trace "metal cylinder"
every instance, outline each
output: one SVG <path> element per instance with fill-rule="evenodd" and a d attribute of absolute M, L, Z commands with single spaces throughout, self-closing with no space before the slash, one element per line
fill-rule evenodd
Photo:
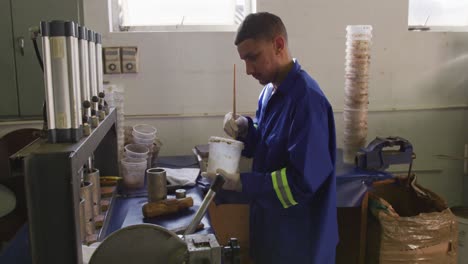
<path fill-rule="evenodd" d="M 91 102 L 90 90 L 89 65 L 88 42 L 88 30 L 85 26 L 81 26 L 78 31 L 79 45 L 79 51 L 80 73 L 81 95 L 81 103 L 86 101 Z M 91 108 L 83 108 L 84 112 L 87 117 L 90 118 L 91 114 Z M 88 121 L 89 124 L 89 119 Z"/>
<path fill-rule="evenodd" d="M 95 39 L 96 47 L 95 45 L 96 51 L 96 61 L 97 81 L 97 88 L 98 94 L 102 92 L 103 92 L 103 70 L 102 51 L 102 35 L 98 33 L 95 33 Z"/>
<path fill-rule="evenodd" d="M 42 38 L 42 52 L 44 71 L 44 80 L 45 92 L 46 108 L 48 124 L 48 129 L 54 131 L 55 131 L 55 109 L 53 97 L 54 97 L 52 76 L 51 61 L 50 35 L 50 30 L 49 23 L 42 21 L 40 25 Z M 49 133 L 49 142 L 55 142 L 54 134 Z"/>
<path fill-rule="evenodd" d="M 186 196 L 186 190 L 184 189 L 178 189 L 175 191 L 175 195 L 177 199 L 185 198 Z"/>
<path fill-rule="evenodd" d="M 43 54 L 49 54 L 50 60 L 46 58 L 44 61 L 44 74 L 46 82 L 46 90 L 47 94 L 46 98 L 53 100 L 53 111 L 48 107 L 48 116 L 54 116 L 54 126 L 48 121 L 49 135 L 49 139 L 52 143 L 61 142 L 71 142 L 72 116 L 72 102 L 74 94 L 69 92 L 74 89 L 69 85 L 74 83 L 72 75 L 69 74 L 74 71 L 69 69 L 73 63 L 72 62 L 69 54 L 72 54 L 70 43 L 67 39 L 75 36 L 75 27 L 73 22 L 57 21 L 41 23 L 41 33 L 44 38 L 49 38 L 49 45 L 44 45 L 43 50 Z"/>
<path fill-rule="evenodd" d="M 85 225 L 86 235 L 90 235 L 94 234 L 95 230 L 95 226 L 93 209 L 92 190 L 92 183 L 87 181 L 84 181 L 80 189 L 81 197 L 84 201 L 84 213 Z"/>
<path fill-rule="evenodd" d="M 91 119 L 91 127 L 94 128 L 98 127 L 99 123 L 99 120 L 97 116 L 92 116 Z"/>
<path fill-rule="evenodd" d="M 166 172 L 164 169 L 160 168 L 151 168 L 146 171 L 147 175 L 147 186 L 148 198 L 148 202 L 154 202 L 166 199 L 167 195 L 167 187 Z"/>
<path fill-rule="evenodd" d="M 86 238 L 86 227 L 85 208 L 85 200 L 82 198 L 80 198 L 79 210 L 80 214 L 80 220 L 79 218 L 80 226 L 80 237 L 82 242 L 85 242 Z"/>
<path fill-rule="evenodd" d="M 92 194 L 93 208 L 93 212 L 95 217 L 101 214 L 101 205 L 100 207 L 101 201 L 100 178 L 100 174 L 99 170 L 95 169 L 91 169 L 86 171 L 84 177 L 85 181 L 91 182 L 93 186 L 92 187 Z"/>
<path fill-rule="evenodd" d="M 80 84 L 79 65 L 78 38 L 78 25 L 73 22 L 65 22 L 65 26 L 71 30 L 66 35 L 68 71 L 70 103 L 71 135 L 71 141 L 76 142 L 80 140 L 82 136 L 81 102 L 80 104 L 81 98 Z"/>
<path fill-rule="evenodd" d="M 88 30 L 88 53 L 89 65 L 90 87 L 90 94 L 91 98 L 94 96 L 98 96 L 97 84 L 97 80 L 96 59 L 96 51 L 95 36 L 94 31 L 90 30 Z"/>

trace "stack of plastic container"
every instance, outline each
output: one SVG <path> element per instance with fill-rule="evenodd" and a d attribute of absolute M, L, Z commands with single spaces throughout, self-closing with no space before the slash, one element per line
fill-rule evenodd
<path fill-rule="evenodd" d="M 139 144 L 129 144 L 125 146 L 125 158 L 121 159 L 121 164 L 123 181 L 126 187 L 131 188 L 140 188 L 144 186 L 144 181 L 145 171 L 148 167 L 148 156 L 149 150 L 145 145 Z"/>
<path fill-rule="evenodd" d="M 157 129 L 154 127 L 150 125 L 144 124 L 138 124 L 134 126 L 133 125 L 132 136 L 132 140 L 134 144 L 139 144 L 143 145 L 147 147 L 149 151 L 147 159 L 148 159 L 148 168 L 152 167 L 153 160 L 153 156 L 155 151 L 155 142 L 157 137 L 156 132 L 157 134 Z"/>
<path fill-rule="evenodd" d="M 124 113 L 125 115 L 124 106 L 124 90 L 122 87 L 114 85 L 108 85 L 104 87 L 105 99 L 109 107 L 116 108 L 117 112 L 117 122 L 116 129 L 117 127 L 118 149 L 119 159 L 123 159 L 124 147 L 124 128 L 125 122 Z"/>
<path fill-rule="evenodd" d="M 372 36 L 372 26 L 368 25 L 351 25 L 346 28 L 347 32 L 346 51 L 345 76 L 345 101 L 343 114 L 344 122 L 344 148 L 343 159 L 345 163 L 353 163 L 357 151 L 366 144 L 367 131 L 368 127 L 367 123 L 368 105 L 368 89 L 370 58 L 370 51 Z"/>
<path fill-rule="evenodd" d="M 138 189 L 144 187 L 145 171 L 147 167 L 147 160 L 143 158 L 125 158 L 121 160 L 121 173 L 123 178 L 123 182 L 126 187 L 130 189 Z"/>

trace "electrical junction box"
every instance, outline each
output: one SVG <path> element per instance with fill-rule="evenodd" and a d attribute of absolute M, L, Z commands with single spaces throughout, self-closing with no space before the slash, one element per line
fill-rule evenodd
<path fill-rule="evenodd" d="M 137 73 L 138 71 L 138 48 L 136 47 L 121 47 L 121 51 L 122 71 L 124 73 Z"/>
<path fill-rule="evenodd" d="M 104 69 L 104 73 L 107 74 L 119 74 L 122 72 L 121 67 L 121 57 L 120 48 L 118 47 L 104 47 L 103 49 Z"/>

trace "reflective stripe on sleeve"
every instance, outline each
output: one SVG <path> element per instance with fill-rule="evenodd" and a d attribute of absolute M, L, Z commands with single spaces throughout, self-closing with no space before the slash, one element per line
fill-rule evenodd
<path fill-rule="evenodd" d="M 289 207 L 297 204 L 293 197 L 287 180 L 286 173 L 286 168 L 282 169 L 271 173 L 273 185 L 275 191 L 280 201 L 284 208 L 288 208 Z"/>

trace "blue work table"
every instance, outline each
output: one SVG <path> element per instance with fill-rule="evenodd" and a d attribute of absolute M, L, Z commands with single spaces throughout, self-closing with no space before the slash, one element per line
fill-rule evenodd
<path fill-rule="evenodd" d="M 199 179 L 198 184 L 192 187 L 176 187 L 186 189 L 186 195 L 192 197 L 194 202 L 194 206 L 190 208 L 174 214 L 152 218 L 143 218 L 142 209 L 143 204 L 147 202 L 147 194 L 146 187 L 135 190 L 128 190 L 121 186 L 119 186 L 109 209 L 107 219 L 101 233 L 100 238 L 102 240 L 113 232 L 130 225 L 145 223 L 150 223 L 162 226 L 169 230 L 188 226 L 195 215 L 203 200 L 203 191 L 210 185 L 203 179 Z M 14 263 L 17 264 L 32 264 L 30 250 L 28 225 L 26 223 L 17 233 L 10 243 L 0 254 L 0 264 L 7 264 Z M 198 167 L 198 162 L 195 156 L 179 156 L 177 157 L 161 157 L 158 161 L 158 166 L 172 168 L 183 168 Z M 201 222 L 205 227 L 201 230 L 194 233 L 200 234 L 213 233 L 208 214 L 205 214 Z M 174 198 L 173 192 L 175 186 L 168 189 L 168 198 Z M 56 242 L 52 241 L 52 245 Z"/>
<path fill-rule="evenodd" d="M 121 228 L 131 225 L 143 223 L 150 223 L 162 226 L 170 230 L 186 226 L 190 223 L 201 203 L 204 191 L 209 187 L 209 183 L 206 179 L 199 177 L 196 186 L 186 188 L 187 192 L 187 196 L 191 196 L 194 200 L 194 207 L 176 214 L 147 219 L 143 217 L 141 208 L 147 200 L 145 188 L 130 191 L 120 187 L 108 212 L 108 221 L 102 229 L 101 240 Z M 338 161 L 342 158 L 338 156 L 336 170 L 337 192 L 337 207 L 342 208 L 355 208 L 360 207 L 364 194 L 370 190 L 373 182 L 392 178 L 391 174 L 384 172 L 373 172 L 360 170 L 351 165 L 344 164 Z M 27 264 L 31 264 L 31 257 L 29 249 L 28 228 L 26 224 L 19 231 L 15 237 L 0 256 L 0 263 L 5 264 L 10 263 Z M 195 156 L 179 156 L 177 157 L 160 157 L 158 161 L 158 166 L 173 168 L 183 168 L 198 167 L 198 163 Z M 237 203 L 247 204 L 249 202 L 237 192 L 222 191 L 215 198 L 216 204 Z M 198 233 L 213 233 L 213 229 L 211 228 L 209 216 L 206 214 L 202 220 L 205 228 Z M 167 198 L 173 198 L 170 193 Z"/>
<path fill-rule="evenodd" d="M 192 197 L 194 202 L 194 206 L 180 212 L 173 214 L 151 218 L 144 218 L 142 212 L 142 207 L 147 201 L 146 181 L 145 187 L 135 190 L 129 190 L 119 185 L 117 193 L 111 206 L 108 213 L 108 217 L 109 221 L 102 231 L 101 238 L 104 238 L 121 228 L 132 225 L 144 223 L 149 223 L 159 225 L 169 230 L 172 230 L 188 226 L 202 203 L 204 195 L 203 191 L 205 186 L 202 182 L 192 187 L 183 187 L 169 186 L 168 191 L 168 199 L 175 198 L 174 191 L 178 188 L 186 189 L 186 197 Z M 158 166 L 170 168 L 198 168 L 198 162 L 195 156 L 174 156 L 170 157 L 160 157 L 158 161 Z M 201 222 L 205 228 L 195 233 L 213 233 L 208 214 L 205 214 Z"/>

